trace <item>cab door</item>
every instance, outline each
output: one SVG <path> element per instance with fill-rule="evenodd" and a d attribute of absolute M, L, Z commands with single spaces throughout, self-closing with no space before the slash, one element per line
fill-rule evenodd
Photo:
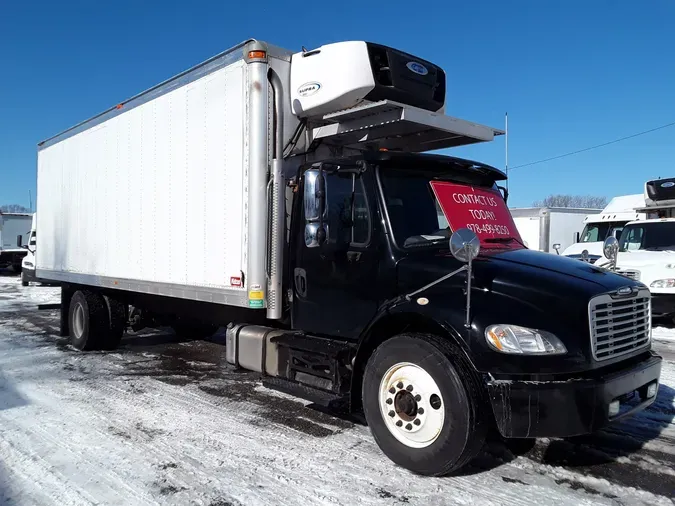
<path fill-rule="evenodd" d="M 295 257 L 292 263 L 293 303 L 293 327 L 312 333 L 355 339 L 375 315 L 378 305 L 377 286 L 378 258 L 378 248 L 373 226 L 374 192 L 367 190 L 375 185 L 370 173 L 355 168 L 320 171 L 313 169 L 306 171 L 301 184 L 302 201 L 295 207 L 294 246 Z M 312 195 L 325 194 L 324 205 L 307 205 L 306 195 Z M 325 241 L 318 233 L 319 226 L 325 231 Z"/>

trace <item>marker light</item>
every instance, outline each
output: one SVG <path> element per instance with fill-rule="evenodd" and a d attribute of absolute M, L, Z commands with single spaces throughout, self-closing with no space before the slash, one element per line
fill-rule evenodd
<path fill-rule="evenodd" d="M 259 59 L 266 59 L 266 52 L 261 50 L 253 50 L 248 52 L 248 58 L 252 60 Z"/>
<path fill-rule="evenodd" d="M 619 413 L 620 409 L 620 401 L 616 400 L 612 401 L 609 405 L 608 414 L 609 417 L 613 417 L 617 415 Z"/>

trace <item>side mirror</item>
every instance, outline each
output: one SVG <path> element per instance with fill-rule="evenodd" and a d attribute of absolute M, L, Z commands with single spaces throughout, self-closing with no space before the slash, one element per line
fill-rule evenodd
<path fill-rule="evenodd" d="M 16 244 L 19 248 L 23 247 L 23 242 L 22 244 L 23 236 L 21 235 L 17 235 L 17 239 Z"/>
<path fill-rule="evenodd" d="M 580 232 L 576 232 L 574 237 L 575 243 L 581 242 L 580 241 Z"/>
<path fill-rule="evenodd" d="M 610 260 L 610 267 L 613 271 L 616 267 L 616 263 L 618 255 L 619 247 L 619 241 L 613 236 L 609 236 L 611 237 L 606 238 L 603 244 L 603 252 L 606 257 Z"/>
<path fill-rule="evenodd" d="M 327 233 L 327 227 L 324 221 L 326 210 L 326 183 L 323 171 L 316 169 L 310 169 L 305 172 L 304 179 L 304 207 L 306 224 L 305 231 L 305 243 L 307 247 L 318 247 L 326 241 Z"/>
<path fill-rule="evenodd" d="M 320 224 L 315 222 L 316 223 L 307 223 L 305 226 L 305 243 L 306 247 L 311 248 L 319 247 L 321 244 L 325 243 L 328 235 L 328 225 L 324 224 L 320 229 Z"/>
<path fill-rule="evenodd" d="M 452 234 L 449 243 L 450 250 L 453 256 L 458 260 L 464 263 L 471 263 L 478 255 L 480 251 L 480 242 L 476 234 L 471 230 L 464 228 L 456 231 Z"/>
<path fill-rule="evenodd" d="M 560 251 L 559 251 L 561 247 L 561 244 L 557 243 L 553 245 L 553 249 L 556 251 L 557 255 L 560 255 Z"/>

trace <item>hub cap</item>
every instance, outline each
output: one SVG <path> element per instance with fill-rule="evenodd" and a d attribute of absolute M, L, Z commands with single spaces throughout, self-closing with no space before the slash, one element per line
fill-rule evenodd
<path fill-rule="evenodd" d="M 84 330 L 84 317 L 85 319 L 84 309 L 81 304 L 77 304 L 75 308 L 73 322 L 73 330 L 76 337 L 79 338 L 83 336 Z"/>
<path fill-rule="evenodd" d="M 415 448 L 421 448 L 431 445 L 438 437 L 443 427 L 445 415 L 444 403 L 440 390 L 431 375 L 417 365 L 410 363 L 398 363 L 391 367 L 382 378 L 379 391 L 379 404 L 381 413 L 387 427 L 394 437 L 407 446 Z"/>

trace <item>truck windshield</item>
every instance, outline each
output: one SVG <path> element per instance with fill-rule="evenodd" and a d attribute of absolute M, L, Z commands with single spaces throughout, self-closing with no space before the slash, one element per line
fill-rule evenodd
<path fill-rule="evenodd" d="M 579 241 L 583 243 L 592 242 L 601 242 L 611 235 L 612 235 L 618 239 L 621 235 L 621 233 L 626 222 L 606 222 L 602 223 L 588 223 L 583 230 Z"/>
<path fill-rule="evenodd" d="M 446 245 L 453 231 L 460 228 L 469 228 L 477 234 L 483 247 L 490 249 L 503 249 L 522 248 L 522 242 L 501 194 L 493 179 L 474 174 L 467 175 L 445 174 L 434 171 L 388 168 L 380 171 L 380 179 L 382 183 L 387 212 L 397 245 L 404 248 L 416 248 L 439 244 Z"/>
<path fill-rule="evenodd" d="M 653 222 L 630 225 L 624 228 L 620 240 L 620 252 L 640 250 L 656 251 L 675 250 L 675 222 Z"/>

